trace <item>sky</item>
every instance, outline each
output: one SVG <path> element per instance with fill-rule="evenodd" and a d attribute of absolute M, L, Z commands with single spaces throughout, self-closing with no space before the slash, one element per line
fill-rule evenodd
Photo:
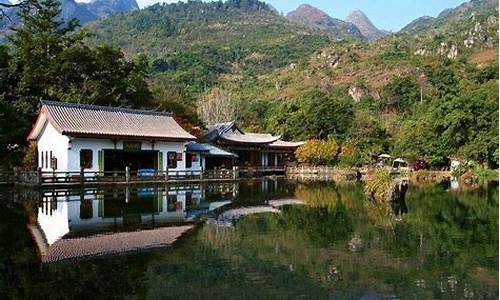
<path fill-rule="evenodd" d="M 464 2 L 464 0 L 263 0 L 278 9 L 277 10 L 286 14 L 294 9 L 301 4 L 306 3 L 321 9 L 334 18 L 344 19 L 352 11 L 356 9 L 362 10 L 378 28 L 393 31 L 397 31 L 410 22 L 415 19 L 422 16 L 437 16 L 444 8 L 453 8 Z M 141 8 L 159 2 L 158 0 L 136 0 Z M 160 2 L 179 2 L 177 1 L 165 0 Z"/>

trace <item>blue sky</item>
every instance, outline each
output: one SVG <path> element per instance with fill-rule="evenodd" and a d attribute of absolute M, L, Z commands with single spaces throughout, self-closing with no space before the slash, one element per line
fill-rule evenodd
<path fill-rule="evenodd" d="M 306 3 L 319 8 L 323 10 L 333 17 L 343 19 L 353 10 L 360 9 L 367 15 L 376 26 L 382 29 L 396 31 L 408 23 L 417 18 L 424 15 L 435 16 L 444 9 L 454 7 L 465 1 L 463 0 L 264 0 L 272 5 L 279 11 L 286 13 L 294 9 L 302 3 Z M 137 0 L 140 7 L 142 7 L 159 2 L 158 0 Z M 179 2 L 176 0 L 174 1 L 169 0 L 161 2 Z"/>

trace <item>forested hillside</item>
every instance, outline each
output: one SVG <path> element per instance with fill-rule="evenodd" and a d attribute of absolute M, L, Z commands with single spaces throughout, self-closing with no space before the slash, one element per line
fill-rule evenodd
<path fill-rule="evenodd" d="M 186 3 L 168 4 L 157 4 L 136 12 L 119 16 L 90 25 L 87 29 L 96 34 L 88 43 L 95 45 L 105 42 L 121 48 L 128 55 L 143 53 L 150 57 L 153 72 L 159 73 L 165 72 L 172 79 L 183 84 L 192 92 L 197 93 L 219 83 L 219 76 L 230 73 L 232 77 L 245 76 L 255 76 L 268 73 L 276 69 L 305 59 L 316 50 L 326 46 L 331 42 L 327 35 L 287 21 L 266 4 L 255 0 L 231 0 L 224 2 L 212 2 L 190 1 Z"/>
<path fill-rule="evenodd" d="M 461 157 L 496 166 L 498 159 L 498 0 L 473 1 L 445 11 L 436 18 L 422 18 L 411 23 L 400 32 L 369 43 L 359 39 L 344 38 L 339 40 L 329 32 L 313 29 L 291 22 L 264 3 L 256 0 L 230 0 L 210 3 L 195 1 L 173 4 L 157 4 L 142 10 L 116 16 L 84 26 L 83 30 L 94 35 L 85 39 L 86 45 L 99 50 L 103 42 L 122 49 L 131 66 L 123 75 L 143 89 L 133 101 L 134 88 L 123 86 L 125 97 L 113 99 L 99 88 L 100 93 L 92 93 L 92 85 L 81 84 L 78 77 L 71 93 L 67 94 L 53 87 L 46 93 L 54 100 L 130 105 L 172 111 L 192 124 L 202 127 L 216 121 L 236 119 L 245 130 L 278 134 L 289 140 L 328 139 L 342 147 L 337 162 L 349 165 L 358 165 L 368 162 L 372 156 L 384 152 L 412 159 L 424 159 L 437 167 L 451 157 Z M 216 120 L 203 114 L 209 107 L 226 107 Z M 139 80 L 145 80 L 149 86 L 145 90 Z M 87 88 L 81 93 L 76 92 L 80 86 Z M 149 95 L 153 101 L 143 101 Z M 125 58 L 118 58 L 125 65 Z"/>

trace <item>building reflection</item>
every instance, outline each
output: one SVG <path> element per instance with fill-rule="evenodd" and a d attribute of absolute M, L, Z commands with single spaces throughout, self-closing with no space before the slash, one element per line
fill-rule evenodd
<path fill-rule="evenodd" d="M 69 189 L 47 190 L 32 196 L 37 204 L 31 222 L 28 227 L 35 242 L 42 262 L 50 262 L 69 258 L 117 253 L 145 248 L 168 245 L 172 243 L 194 227 L 195 221 L 203 217 L 214 219 L 224 210 L 234 206 L 259 205 L 281 197 L 293 195 L 293 190 L 286 186 L 281 189 L 275 178 L 262 181 L 255 181 L 185 185 L 138 186 L 116 186 L 109 188 L 92 188 L 76 190 Z"/>
<path fill-rule="evenodd" d="M 119 187 L 112 189 L 88 189 L 76 191 L 70 190 L 62 190 L 46 191 L 42 194 L 38 209 L 37 218 L 38 225 L 43 232 L 46 240 L 50 244 L 71 233 L 72 236 L 82 233 L 88 232 L 92 233 L 109 230 L 125 230 L 155 227 L 193 221 L 198 215 L 208 213 L 221 206 L 229 203 L 238 193 L 238 187 L 236 183 L 229 184 L 211 185 L 209 189 L 202 185 L 147 187 Z M 219 201 L 208 201 L 207 192 L 209 197 Z"/>

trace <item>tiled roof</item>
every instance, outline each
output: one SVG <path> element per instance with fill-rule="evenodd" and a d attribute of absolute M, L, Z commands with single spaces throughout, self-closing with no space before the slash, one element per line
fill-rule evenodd
<path fill-rule="evenodd" d="M 279 140 L 278 140 L 268 145 L 271 147 L 285 147 L 283 148 L 290 147 L 298 147 L 303 145 L 305 143 L 303 142 L 290 142 Z"/>
<path fill-rule="evenodd" d="M 240 131 L 235 124 L 235 121 L 229 121 L 231 122 L 217 123 L 212 125 L 208 127 L 208 130 L 204 133 L 204 137 L 209 140 L 212 141 L 216 139 L 221 135 L 231 130 L 232 129 L 233 130 Z"/>
<path fill-rule="evenodd" d="M 264 144 L 268 144 L 276 141 L 280 138 L 277 136 L 273 136 L 269 134 L 250 133 L 238 134 L 230 133 L 226 133 L 221 136 L 222 139 L 228 141 L 238 143 L 243 143 Z"/>
<path fill-rule="evenodd" d="M 240 130 L 236 125 L 235 121 L 230 121 L 232 122 L 218 123 L 213 125 L 204 133 L 204 138 L 212 142 L 219 140 L 225 142 L 243 144 L 262 144 L 270 147 L 283 148 L 292 148 L 300 146 L 304 143 L 302 142 L 288 142 L 280 140 L 280 137 L 265 133 L 247 133 Z"/>
<path fill-rule="evenodd" d="M 167 246 L 172 244 L 185 234 L 194 228 L 194 225 L 184 225 L 182 226 L 166 227 L 130 232 L 123 232 L 104 234 L 81 238 L 67 238 L 60 239 L 51 245 L 47 245 L 39 239 L 35 239 L 42 263 L 53 262 L 67 259 L 94 256 L 125 253 L 131 251 Z M 33 236 L 40 235 L 39 229 L 31 224 L 28 228 Z"/>
<path fill-rule="evenodd" d="M 156 138 L 160 140 L 164 139 L 189 140 L 193 140 L 196 138 L 187 132 L 172 118 L 171 114 L 167 113 L 130 109 L 70 103 L 46 101 L 42 101 L 42 113 L 45 113 L 47 118 L 57 130 L 64 134 L 115 136 Z M 35 139 L 39 133 L 35 130 L 30 134 L 30 138 Z"/>
<path fill-rule="evenodd" d="M 206 143 L 202 143 L 192 142 L 186 145 L 187 152 L 188 151 L 193 152 L 202 153 L 206 156 L 218 156 L 233 157 L 237 157 L 237 155 L 233 153 L 226 151 L 212 145 Z"/>

